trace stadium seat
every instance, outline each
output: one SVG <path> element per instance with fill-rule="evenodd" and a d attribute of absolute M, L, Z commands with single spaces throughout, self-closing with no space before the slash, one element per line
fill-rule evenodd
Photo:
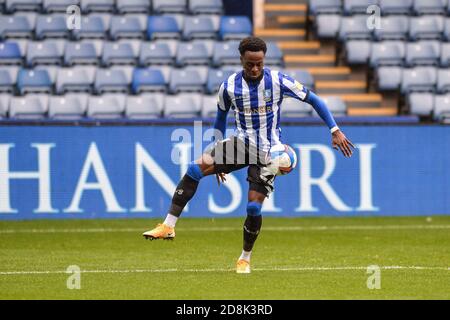
<path fill-rule="evenodd" d="M 82 9 L 83 13 L 98 12 L 114 12 L 115 10 L 115 0 L 81 0 L 81 11 Z"/>
<path fill-rule="evenodd" d="M 187 0 L 153 0 L 153 10 L 156 14 L 169 13 L 186 13 L 187 11 Z"/>
<path fill-rule="evenodd" d="M 48 13 L 52 13 L 56 12 L 61 13 L 65 13 L 67 12 L 67 8 L 72 5 L 79 6 L 80 0 L 57 0 L 59 1 L 51 0 L 43 0 L 42 7 L 43 5 L 43 10 Z"/>
<path fill-rule="evenodd" d="M 106 94 L 102 96 L 89 96 L 88 103 L 87 116 L 91 118 L 100 119 L 118 119 L 123 118 L 125 110 L 126 100 L 126 96 L 121 94 Z"/>
<path fill-rule="evenodd" d="M 91 16 L 83 17 L 81 19 L 81 28 L 72 30 L 73 37 L 77 40 L 84 39 L 105 39 L 107 35 L 107 29 L 103 20 L 100 16 L 89 15 Z"/>
<path fill-rule="evenodd" d="M 216 22 L 214 21 L 214 17 L 210 16 L 193 16 L 191 17 L 187 16 L 184 20 L 184 27 L 182 32 L 184 40 L 201 39 L 216 39 L 218 31 L 218 21 Z"/>
<path fill-rule="evenodd" d="M 342 99 L 342 98 L 335 96 L 326 96 L 322 98 L 325 103 L 330 111 L 334 116 L 346 116 L 347 114 L 347 107 L 345 103 Z M 313 108 L 312 115 L 315 116 L 319 116 L 315 110 Z"/>
<path fill-rule="evenodd" d="M 37 12 L 41 10 L 42 0 L 6 0 L 5 3 L 7 12 L 12 13 L 18 11 L 35 11 Z"/>
<path fill-rule="evenodd" d="M 409 36 L 411 40 L 415 41 L 423 39 L 435 39 L 439 40 L 442 38 L 442 34 L 444 30 L 444 18 L 440 16 L 432 15 L 427 16 L 415 17 L 410 18 Z"/>
<path fill-rule="evenodd" d="M 341 0 L 310 0 L 309 3 L 309 14 L 313 15 L 314 16 L 321 14 L 339 13 L 342 11 L 342 7 Z"/>
<path fill-rule="evenodd" d="M 200 73 L 195 70 L 190 69 L 173 69 L 171 73 L 169 85 L 169 89 L 171 93 L 176 94 L 183 92 L 198 92 L 203 93 L 205 89 L 205 81 L 202 80 Z"/>
<path fill-rule="evenodd" d="M 418 15 L 429 14 L 440 14 L 444 15 L 446 13 L 447 1 L 445 0 L 414 0 L 413 9 L 414 13 Z"/>
<path fill-rule="evenodd" d="M 414 0 L 379 0 L 379 4 L 381 11 L 382 15 L 389 15 L 394 14 L 409 15 L 412 9 L 413 1 Z"/>
<path fill-rule="evenodd" d="M 177 21 L 174 17 L 168 16 L 149 16 L 148 20 L 147 33 L 147 37 L 149 40 L 162 39 L 180 39 L 180 29 L 178 25 Z"/>
<path fill-rule="evenodd" d="M 24 97 L 12 97 L 10 102 L 9 115 L 10 118 L 25 119 L 42 119 L 47 116 L 48 108 L 48 95 L 36 95 L 32 94 Z"/>
<path fill-rule="evenodd" d="M 47 71 L 43 70 L 31 70 L 23 69 L 19 71 L 17 82 L 17 87 L 21 95 L 29 93 L 52 93 L 52 83 Z"/>
<path fill-rule="evenodd" d="M 116 5 L 118 12 L 122 14 L 129 13 L 149 13 L 150 9 L 151 1 L 147 0 L 116 0 Z"/>
<path fill-rule="evenodd" d="M 137 61 L 137 53 L 133 47 L 133 44 L 130 42 L 104 42 L 102 57 L 101 59 L 104 66 L 119 65 L 135 65 Z"/>
<path fill-rule="evenodd" d="M 421 65 L 431 65 L 438 66 L 440 58 L 440 43 L 436 41 L 422 41 L 414 43 L 408 43 L 406 49 L 406 61 L 407 65 L 411 67 Z"/>
<path fill-rule="evenodd" d="M 10 16 L 4 15 L 0 15 L 0 39 L 15 38 L 31 38 L 32 36 L 35 24 L 35 20 L 29 16 L 21 15 Z"/>
<path fill-rule="evenodd" d="M 402 67 L 394 67 L 390 66 L 388 67 L 380 67 L 376 69 L 376 77 L 378 82 L 378 86 L 379 90 L 384 91 L 398 90 L 402 80 Z"/>
<path fill-rule="evenodd" d="M 213 50 L 213 62 L 212 60 L 214 66 L 231 65 L 241 65 L 240 59 L 240 55 L 238 50 L 239 46 L 239 41 L 229 41 L 227 42 L 215 42 Z"/>
<path fill-rule="evenodd" d="M 219 32 L 219 36 L 221 40 L 241 40 L 246 37 L 250 36 L 252 33 L 252 24 L 247 16 L 222 16 L 220 22 Z"/>
<path fill-rule="evenodd" d="M 374 31 L 374 35 L 375 39 L 379 41 L 386 40 L 405 40 L 408 38 L 409 28 L 409 18 L 406 16 L 389 16 L 387 17 L 381 17 L 380 22 L 380 29 L 376 28 Z"/>
<path fill-rule="evenodd" d="M 197 94 L 179 94 L 175 96 L 166 96 L 164 108 L 164 118 L 195 118 L 200 116 L 202 105 L 202 96 Z M 188 108 L 185 106 L 189 106 Z"/>
<path fill-rule="evenodd" d="M 99 57 L 94 43 L 88 42 L 71 42 L 67 43 L 66 42 L 64 58 L 64 63 L 66 66 L 81 65 L 97 65 L 99 62 Z"/>
<path fill-rule="evenodd" d="M 367 28 L 367 16 L 363 15 L 354 15 L 356 16 L 344 17 L 342 18 L 339 33 L 339 40 L 342 41 L 354 40 L 358 39 L 359 40 L 366 39 L 370 40 L 372 37 L 372 30 Z"/>
<path fill-rule="evenodd" d="M 139 64 L 143 66 L 154 65 L 154 64 L 159 65 L 173 65 L 175 61 L 175 55 L 169 43 L 165 42 L 143 42 L 141 46 L 139 58 Z"/>
<path fill-rule="evenodd" d="M 0 65 L 21 65 L 22 63 L 22 56 L 19 45 L 15 42 L 3 42 L 5 43 L 0 43 Z"/>
<path fill-rule="evenodd" d="M 448 69 L 440 69 L 438 70 L 437 83 L 437 92 L 442 94 L 449 93 L 450 91 L 450 70 Z"/>
<path fill-rule="evenodd" d="M 42 15 L 37 17 L 36 24 L 35 35 L 36 33 L 36 39 L 40 40 L 50 38 L 69 38 L 70 34 L 66 24 L 66 16 L 62 15 Z"/>
<path fill-rule="evenodd" d="M 267 43 L 266 41 L 267 47 L 267 51 L 265 57 L 265 64 L 268 65 L 280 67 L 284 67 L 283 53 L 276 43 L 277 42 L 273 42 L 269 41 Z"/>
<path fill-rule="evenodd" d="M 37 42 L 29 42 L 27 48 L 26 64 L 30 67 L 33 67 L 39 64 L 52 65 L 62 65 L 64 50 L 64 42 L 60 41 L 50 40 L 45 41 Z"/>
<path fill-rule="evenodd" d="M 217 96 L 215 95 L 203 95 L 202 100 L 202 105 L 201 114 L 202 118 L 215 118 L 217 114 L 218 107 L 217 106 Z"/>
<path fill-rule="evenodd" d="M 206 46 L 200 42 L 194 43 L 185 43 L 181 42 L 178 46 L 176 61 L 177 66 L 182 67 L 186 65 L 209 65 L 210 59 Z"/>
<path fill-rule="evenodd" d="M 133 93 L 138 94 L 145 92 L 167 92 L 167 84 L 163 74 L 161 71 L 155 68 L 148 68 L 144 69 L 134 69 L 133 76 L 131 85 Z"/>
<path fill-rule="evenodd" d="M 161 118 L 164 105 L 165 94 L 153 93 L 151 94 L 144 94 L 137 96 L 128 96 L 127 98 L 125 114 L 127 118 L 136 120 L 141 119 L 152 119 Z"/>
<path fill-rule="evenodd" d="M 63 94 L 68 92 L 72 92 L 91 93 L 93 90 L 93 85 L 95 77 L 96 68 L 82 67 L 75 67 L 73 68 L 62 68 L 58 70 L 56 78 L 56 90 L 57 94 Z"/>
<path fill-rule="evenodd" d="M 304 70 L 284 70 L 283 73 L 289 76 L 293 79 L 299 82 L 304 86 L 312 90 L 314 90 L 315 86 L 314 84 L 314 80 L 312 76 L 308 71 Z"/>
<path fill-rule="evenodd" d="M 434 102 L 434 94 L 430 93 L 412 93 L 408 95 L 408 99 L 409 109 L 410 113 L 415 115 L 422 116 L 430 116 L 433 110 Z"/>
<path fill-rule="evenodd" d="M 48 114 L 49 118 L 56 119 L 67 120 L 80 119 L 84 118 L 87 110 L 88 95 L 84 94 L 68 94 L 63 96 L 51 96 L 49 99 L 49 107 Z"/>
<path fill-rule="evenodd" d="M 9 66 L 7 67 L 1 67 L 0 70 L 0 92 L 3 93 L 10 93 L 10 94 L 14 93 L 18 75 L 19 67 L 13 66 Z"/>
<path fill-rule="evenodd" d="M 371 53 L 372 42 L 364 40 L 350 40 L 345 43 L 346 53 L 346 58 L 348 63 L 352 65 L 357 64 L 366 64 L 368 60 Z"/>
<path fill-rule="evenodd" d="M 112 93 L 128 93 L 130 84 L 123 70 L 115 69 L 98 69 L 96 73 L 95 83 L 94 84 L 95 90 L 97 94 Z"/>
<path fill-rule="evenodd" d="M 345 15 L 362 14 L 366 14 L 367 12 L 367 8 L 372 5 L 378 5 L 378 0 L 344 0 L 343 3 L 343 7 L 344 13 Z"/>
<path fill-rule="evenodd" d="M 316 22 L 317 36 L 321 39 L 327 39 L 332 38 L 332 39 L 336 38 L 338 34 L 340 29 L 341 19 L 341 15 L 322 14 L 317 16 L 315 20 Z"/>
<path fill-rule="evenodd" d="M 0 94 L 0 119 L 7 118 L 9 110 L 9 105 L 11 97 L 11 95 L 7 94 Z"/>
<path fill-rule="evenodd" d="M 402 77 L 401 92 L 405 94 L 412 92 L 434 92 L 437 80 L 437 72 L 435 68 L 431 67 L 418 67 L 411 69 L 404 69 L 402 73 Z"/>
<path fill-rule="evenodd" d="M 223 12 L 223 7 L 222 0 L 189 0 L 189 10 L 192 14 L 196 15 L 201 14 L 216 14 L 221 15 Z"/>
<path fill-rule="evenodd" d="M 435 98 L 435 102 L 433 112 L 433 116 L 434 120 L 442 122 L 447 124 L 450 123 L 450 95 L 448 94 L 446 95 L 436 95 Z"/>
<path fill-rule="evenodd" d="M 397 41 L 383 41 L 385 42 L 373 43 L 370 56 L 370 66 L 374 68 L 378 68 L 380 66 L 401 66 L 404 64 L 405 52 L 405 46 L 403 42 Z"/>
<path fill-rule="evenodd" d="M 296 118 L 307 117 L 312 115 L 312 106 L 307 103 L 301 101 L 290 97 L 286 97 L 288 98 L 284 98 L 282 103 L 280 107 L 281 117 L 284 118 Z"/>
<path fill-rule="evenodd" d="M 440 63 L 441 67 L 450 67 L 450 43 L 441 43 L 441 52 Z"/>
<path fill-rule="evenodd" d="M 230 76 L 234 73 L 232 70 L 227 70 L 213 69 L 209 69 L 207 79 L 206 89 L 207 93 L 212 94 L 213 94 L 217 93 L 221 84 Z"/>
<path fill-rule="evenodd" d="M 145 22 L 141 20 L 138 16 L 112 16 L 110 24 L 110 38 L 113 40 L 117 40 L 122 38 L 126 38 L 143 39 L 145 35 L 144 32 L 145 26 Z"/>

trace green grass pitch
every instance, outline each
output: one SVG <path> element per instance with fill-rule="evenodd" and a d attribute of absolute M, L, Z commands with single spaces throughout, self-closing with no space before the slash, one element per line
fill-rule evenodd
<path fill-rule="evenodd" d="M 158 220 L 128 219 L 0 222 L 0 299 L 262 299 L 450 299 L 450 216 L 430 217 L 300 218 L 263 218 L 263 227 L 252 256 L 252 274 L 235 274 L 234 267 L 242 247 L 242 226 L 244 218 L 196 219 L 183 217 L 176 226 L 177 238 L 172 241 L 145 241 L 141 234 L 155 225 Z M 67 281 L 70 275 L 65 272 L 70 265 L 80 266 L 80 289 L 67 289 Z M 368 289 L 367 282 L 373 274 L 366 271 L 369 265 L 380 266 L 380 289 Z"/>

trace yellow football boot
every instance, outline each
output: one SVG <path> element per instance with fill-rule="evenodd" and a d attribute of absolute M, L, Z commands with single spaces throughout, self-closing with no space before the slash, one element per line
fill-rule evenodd
<path fill-rule="evenodd" d="M 239 273 L 249 273 L 251 272 L 250 267 L 250 263 L 247 261 L 243 259 L 239 259 L 237 262 L 236 268 L 236 272 Z"/>
<path fill-rule="evenodd" d="M 174 228 L 172 228 L 164 224 L 158 224 L 155 228 L 149 231 L 144 232 L 143 235 L 146 239 L 154 240 L 156 239 L 173 240 L 175 237 L 175 232 Z"/>

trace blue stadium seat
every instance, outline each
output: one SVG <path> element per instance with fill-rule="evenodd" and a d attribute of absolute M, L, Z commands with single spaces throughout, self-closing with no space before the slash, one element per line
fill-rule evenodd
<path fill-rule="evenodd" d="M 331 38 L 332 39 L 336 38 L 340 29 L 341 21 L 341 15 L 326 14 L 322 14 L 317 16 L 315 20 L 316 24 L 317 34 L 320 39 L 327 39 Z"/>
<path fill-rule="evenodd" d="M 267 51 L 265 57 L 265 64 L 268 65 L 280 67 L 284 67 L 283 53 L 276 43 L 277 42 L 273 42 L 269 41 L 267 43 L 266 41 L 267 47 Z"/>
<path fill-rule="evenodd" d="M 440 42 L 436 41 L 422 41 L 414 43 L 408 43 L 406 49 L 406 62 L 408 66 L 431 65 L 438 66 L 440 58 Z"/>
<path fill-rule="evenodd" d="M 344 0 L 343 4 L 344 14 L 348 15 L 359 14 L 366 14 L 367 12 L 367 8 L 372 5 L 378 5 L 378 0 Z"/>
<path fill-rule="evenodd" d="M 12 95 L 6 94 L 0 94 L 0 119 L 6 118 L 8 115 L 9 111 L 9 107 L 11 96 Z"/>
<path fill-rule="evenodd" d="M 209 69 L 207 78 L 206 89 L 207 93 L 212 94 L 213 94 L 217 93 L 221 84 L 230 76 L 234 73 L 232 70 L 210 69 Z"/>
<path fill-rule="evenodd" d="M 49 100 L 49 107 L 48 114 L 49 118 L 53 119 L 70 120 L 83 119 L 86 115 L 88 99 L 88 95 L 84 94 L 68 94 L 63 96 L 51 96 Z"/>
<path fill-rule="evenodd" d="M 56 38 L 69 38 L 70 34 L 66 24 L 66 16 L 62 15 L 42 15 L 37 17 L 36 24 L 35 34 L 37 39 Z"/>
<path fill-rule="evenodd" d="M 450 70 L 448 69 L 440 69 L 438 70 L 437 87 L 437 92 L 442 93 L 449 93 L 450 91 Z"/>
<path fill-rule="evenodd" d="M 218 107 L 217 106 L 217 96 L 215 95 L 203 95 L 202 100 L 202 102 L 201 117 L 205 119 L 210 118 L 215 118 L 217 114 Z"/>
<path fill-rule="evenodd" d="M 137 53 L 134 49 L 132 44 L 128 42 L 108 42 L 104 43 L 102 56 L 102 64 L 105 66 L 117 65 L 122 64 L 135 65 L 137 61 Z"/>
<path fill-rule="evenodd" d="M 390 66 L 386 67 L 380 67 L 376 69 L 376 76 L 378 83 L 378 89 L 382 91 L 387 91 L 398 90 L 402 80 L 402 68 L 394 66 Z"/>
<path fill-rule="evenodd" d="M 84 13 L 97 12 L 114 12 L 115 10 L 115 0 L 81 0 L 81 9 Z"/>
<path fill-rule="evenodd" d="M 195 43 L 186 43 L 180 42 L 178 46 L 176 61 L 177 66 L 182 67 L 186 65 L 209 65 L 210 61 L 210 58 L 206 47 L 203 43 L 199 42 Z"/>
<path fill-rule="evenodd" d="M 220 21 L 219 32 L 219 36 L 221 40 L 240 40 L 251 35 L 252 33 L 252 24 L 247 16 L 222 16 Z"/>
<path fill-rule="evenodd" d="M 56 90 L 57 94 L 64 94 L 68 92 L 77 93 L 91 93 L 93 90 L 93 85 L 95 77 L 95 68 L 79 67 L 73 68 L 62 68 L 58 70 L 56 78 Z"/>
<path fill-rule="evenodd" d="M 374 35 L 376 40 L 405 40 L 408 38 L 409 28 L 409 18 L 406 16 L 389 16 L 387 17 L 381 17 L 380 28 L 374 30 Z"/>
<path fill-rule="evenodd" d="M 110 24 L 110 35 L 111 39 L 116 40 L 123 38 L 127 38 L 142 39 L 144 38 L 144 31 L 145 25 L 142 24 L 138 16 L 112 16 Z"/>
<path fill-rule="evenodd" d="M 60 41 L 48 40 L 47 41 L 35 42 L 29 42 L 27 48 L 26 64 L 30 67 L 33 67 L 40 64 L 49 65 L 62 65 L 63 56 L 64 52 L 64 43 Z"/>
<path fill-rule="evenodd" d="M 434 120 L 442 122 L 447 124 L 450 123 L 450 94 L 445 94 L 447 95 L 436 95 L 435 98 L 435 102 L 434 106 L 433 115 Z"/>
<path fill-rule="evenodd" d="M 347 114 L 347 107 L 344 101 L 340 97 L 336 96 L 324 96 L 322 98 L 328 108 L 334 116 L 346 116 Z M 315 110 L 313 108 L 312 112 L 312 116 L 319 116 Z"/>
<path fill-rule="evenodd" d="M 310 0 L 309 3 L 309 13 L 314 16 L 320 14 L 340 13 L 342 11 L 342 7 L 341 0 Z"/>
<path fill-rule="evenodd" d="M 213 50 L 213 66 L 232 65 L 241 65 L 240 59 L 240 55 L 238 50 L 239 46 L 239 41 L 230 41 L 226 42 L 215 42 Z"/>
<path fill-rule="evenodd" d="M 406 94 L 412 92 L 434 92 L 436 87 L 437 79 L 437 70 L 432 67 L 417 67 L 412 69 L 403 69 L 402 76 L 401 93 Z"/>
<path fill-rule="evenodd" d="M 131 86 L 133 93 L 138 94 L 145 92 L 167 92 L 167 84 L 163 74 L 161 71 L 155 68 L 146 68 L 144 69 L 134 69 L 133 76 Z"/>
<path fill-rule="evenodd" d="M 52 83 L 49 75 L 46 70 L 31 70 L 23 69 L 19 71 L 17 82 L 17 87 L 20 94 L 23 95 L 29 93 L 52 93 Z"/>
<path fill-rule="evenodd" d="M 447 1 L 448 0 L 414 0 L 413 9 L 414 13 L 418 15 L 429 14 L 440 14 L 444 15 L 446 13 Z"/>
<path fill-rule="evenodd" d="M 189 16 L 184 19 L 183 37 L 185 40 L 200 39 L 216 39 L 218 30 L 214 22 L 213 17 L 207 16 L 195 16 L 189 17 Z"/>
<path fill-rule="evenodd" d="M 169 13 L 186 13 L 187 11 L 187 0 L 153 0 L 153 12 L 158 13 L 156 14 Z"/>
<path fill-rule="evenodd" d="M 444 18 L 440 16 L 431 15 L 429 16 L 414 17 L 410 18 L 410 24 L 409 35 L 410 39 L 414 41 L 422 39 L 434 39 L 439 40 L 442 38 L 442 34 L 444 30 Z"/>
<path fill-rule="evenodd" d="M 404 64 L 405 52 L 405 43 L 398 41 L 383 41 L 385 42 L 373 43 L 372 46 L 370 58 L 370 66 L 374 68 L 378 68 L 380 66 L 401 66 Z"/>
<path fill-rule="evenodd" d="M 284 98 L 280 108 L 281 116 L 283 118 L 296 118 L 307 117 L 312 115 L 312 106 L 306 103 L 290 97 L 286 97 L 288 98 Z"/>
<path fill-rule="evenodd" d="M 116 0 L 116 5 L 118 12 L 123 14 L 126 13 L 149 13 L 150 9 L 151 1 L 147 0 Z"/>
<path fill-rule="evenodd" d="M 202 96 L 197 94 L 181 94 L 174 96 L 166 96 L 164 110 L 164 117 L 169 118 L 195 118 L 200 116 L 202 105 Z"/>
<path fill-rule="evenodd" d="M 201 77 L 200 73 L 195 70 L 189 69 L 191 70 L 185 69 L 173 69 L 171 73 L 169 85 L 169 89 L 171 93 L 176 94 L 182 92 L 196 92 L 203 93 L 205 89 L 205 82 Z"/>
<path fill-rule="evenodd" d="M 445 68 L 450 67 L 450 43 L 441 43 L 441 50 L 440 65 Z"/>
<path fill-rule="evenodd" d="M 180 39 L 180 29 L 175 18 L 167 16 L 149 16 L 148 20 L 147 33 L 147 37 L 149 40 L 162 39 Z"/>
<path fill-rule="evenodd" d="M 363 15 L 354 15 L 356 16 L 344 17 L 342 18 L 339 33 L 339 40 L 344 41 L 353 40 L 372 39 L 372 30 L 367 28 L 367 16 Z"/>
<path fill-rule="evenodd" d="M 65 66 L 82 65 L 97 65 L 99 62 L 99 57 L 96 50 L 94 43 L 84 42 L 68 42 L 65 47 L 64 62 Z"/>
<path fill-rule="evenodd" d="M 125 114 L 127 118 L 137 120 L 150 119 L 154 119 L 161 118 L 164 106 L 165 95 L 160 93 L 153 93 L 149 94 L 144 94 L 137 96 L 128 96 L 127 98 Z"/>
<path fill-rule="evenodd" d="M 105 39 L 107 35 L 107 28 L 104 23 L 103 19 L 99 16 L 89 15 L 91 16 L 83 17 L 81 19 L 81 28 L 79 29 L 72 30 L 73 35 L 76 40 L 83 39 Z"/>
<path fill-rule="evenodd" d="M 12 13 L 18 11 L 35 11 L 37 12 L 41 10 L 42 2 L 42 0 L 6 0 L 5 5 L 6 3 L 6 8 L 7 12 Z"/>
<path fill-rule="evenodd" d="M 15 38 L 31 38 L 34 30 L 34 25 L 35 21 L 31 18 L 24 15 L 6 16 L 8 15 L 0 15 L 0 39 Z"/>
<path fill-rule="evenodd" d="M 292 69 L 294 70 L 285 70 L 282 72 L 295 80 L 299 82 L 304 86 L 312 90 L 314 90 L 315 89 L 314 80 L 312 76 L 308 71 L 304 70 L 298 70 Z"/>
<path fill-rule="evenodd" d="M 197 15 L 198 14 L 216 14 L 221 15 L 223 12 L 223 7 L 222 0 L 189 0 L 189 11 L 193 14 Z"/>
<path fill-rule="evenodd" d="M 359 64 L 366 64 L 368 60 L 371 53 L 372 43 L 371 41 L 361 40 L 350 40 L 345 43 L 346 53 L 346 58 L 348 63 L 352 65 Z"/>
<path fill-rule="evenodd" d="M 413 1 L 414 0 L 379 0 L 379 5 L 381 9 L 381 13 L 384 15 L 388 15 L 395 14 L 409 15 L 412 9 Z"/>
<path fill-rule="evenodd" d="M 434 94 L 430 93 L 424 93 L 414 92 L 408 95 L 408 101 L 410 113 L 415 115 L 422 116 L 430 116 L 433 110 L 434 102 Z"/>
<path fill-rule="evenodd" d="M 168 43 L 164 42 L 143 42 L 141 46 L 139 58 L 139 64 L 143 66 L 154 65 L 173 65 L 175 61 L 175 54 Z"/>
<path fill-rule="evenodd" d="M 19 45 L 15 42 L 3 42 L 5 43 L 0 43 L 0 65 L 21 65 L 22 63 L 22 56 Z"/>
<path fill-rule="evenodd" d="M 17 77 L 19 68 L 15 66 L 13 67 L 1 67 L 0 70 L 0 92 L 5 93 L 10 93 L 10 94 L 14 93 L 17 80 Z"/>
<path fill-rule="evenodd" d="M 450 19 L 446 18 L 444 23 L 443 40 L 450 42 Z"/>
<path fill-rule="evenodd" d="M 43 0 L 43 10 L 48 13 L 52 13 L 56 12 L 61 13 L 65 13 L 67 12 L 67 8 L 72 5 L 79 6 L 80 0 L 57 0 L 59 1 L 51 0 Z"/>
<path fill-rule="evenodd" d="M 127 79 L 126 75 L 123 70 L 113 69 L 97 69 L 94 87 L 97 94 L 112 93 L 128 93 L 130 84 Z"/>
<path fill-rule="evenodd" d="M 33 94 L 22 97 L 12 97 L 10 103 L 9 116 L 10 118 L 25 119 L 34 119 L 32 120 L 42 119 L 46 118 L 48 110 L 48 96 L 40 94 Z"/>
<path fill-rule="evenodd" d="M 125 110 L 126 102 L 126 96 L 121 94 L 106 94 L 102 96 L 89 96 L 88 103 L 87 116 L 91 118 L 100 119 L 119 119 L 123 118 Z"/>

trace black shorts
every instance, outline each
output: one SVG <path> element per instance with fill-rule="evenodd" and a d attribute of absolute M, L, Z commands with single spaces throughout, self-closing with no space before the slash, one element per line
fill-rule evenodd
<path fill-rule="evenodd" d="M 247 144 L 237 137 L 233 136 L 233 137 L 220 141 L 211 148 L 206 153 L 211 155 L 214 160 L 214 173 L 228 173 L 239 170 L 248 166 L 247 180 L 249 183 L 249 190 L 253 190 L 263 194 L 267 197 L 274 189 L 274 185 L 275 175 L 267 169 L 266 160 L 267 153 L 258 149 L 253 145 Z"/>

